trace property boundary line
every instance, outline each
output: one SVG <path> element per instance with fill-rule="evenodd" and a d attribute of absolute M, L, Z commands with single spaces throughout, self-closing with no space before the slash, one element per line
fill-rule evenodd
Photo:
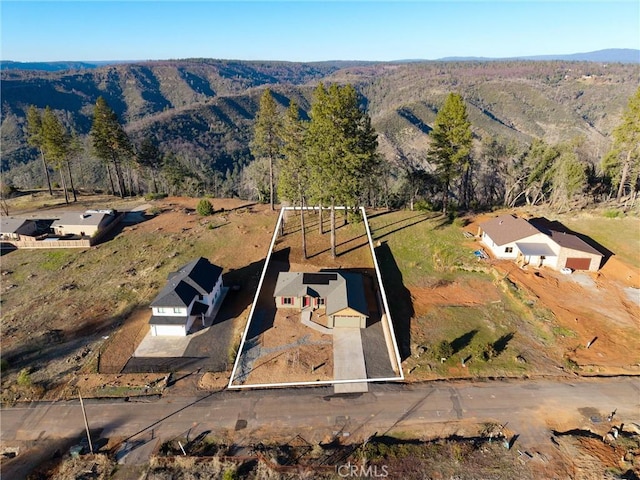
<path fill-rule="evenodd" d="M 227 388 L 232 389 L 265 388 L 276 388 L 281 387 L 304 386 L 333 385 L 338 384 L 393 381 L 400 381 L 404 380 L 401 362 L 386 296 L 373 244 L 372 237 L 364 207 L 359 207 L 362 214 L 369 245 L 379 286 L 381 290 L 383 303 L 387 319 L 386 326 L 383 330 L 387 341 L 391 340 L 394 352 L 398 377 L 370 378 L 359 379 L 292 382 L 285 382 L 262 384 L 234 385 L 233 383 L 246 341 L 248 333 L 257 303 L 267 271 L 275 243 L 279 235 L 285 211 L 290 210 L 319 210 L 318 206 L 308 207 L 282 207 L 275 228 L 263 269 L 254 298 L 236 357 Z M 343 210 L 349 207 L 333 207 L 338 210 Z"/>

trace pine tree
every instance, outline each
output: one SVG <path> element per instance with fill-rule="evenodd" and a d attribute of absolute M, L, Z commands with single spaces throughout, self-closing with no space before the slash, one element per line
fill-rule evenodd
<path fill-rule="evenodd" d="M 376 153 L 377 147 L 377 135 L 367 114 L 360 109 L 358 95 L 352 84 L 341 87 L 334 84 L 327 89 L 320 83 L 314 93 L 314 102 L 311 109 L 311 121 L 309 126 L 307 150 L 311 175 L 310 190 L 314 201 L 320 204 L 321 212 L 323 205 L 329 205 L 331 218 L 331 256 L 336 257 L 335 238 L 335 206 L 340 203 L 346 207 L 355 207 L 361 197 L 365 185 L 364 178 L 369 175 L 379 158 Z"/>
<path fill-rule="evenodd" d="M 636 193 L 640 177 L 640 87 L 630 99 L 627 107 L 623 115 L 622 122 L 613 132 L 613 146 L 603 161 L 603 170 L 612 177 L 612 183 L 617 189 L 617 200 L 621 199 L 627 190 L 632 193 Z"/>
<path fill-rule="evenodd" d="M 67 190 L 65 175 L 63 169 L 66 164 L 68 167 L 69 157 L 72 153 L 71 142 L 71 137 L 61 122 L 56 116 L 49 106 L 47 106 L 42 118 L 42 145 L 47 157 L 52 163 L 55 170 L 59 171 L 63 190 L 65 198 L 65 202 L 69 204 L 68 188 Z"/>
<path fill-rule="evenodd" d="M 428 154 L 429 159 L 435 164 L 438 177 L 441 182 L 443 191 L 443 212 L 446 213 L 448 208 L 448 198 L 452 183 L 459 177 L 463 176 L 462 191 L 463 202 L 468 202 L 468 195 L 471 179 L 470 180 L 471 170 L 470 155 L 472 139 L 471 125 L 467 116 L 466 107 L 460 94 L 450 93 L 447 97 L 443 106 L 438 112 L 435 120 L 433 129 L 430 133 L 431 143 Z"/>
<path fill-rule="evenodd" d="M 157 175 L 162 166 L 162 159 L 160 151 L 154 138 L 148 136 L 143 139 L 137 153 L 137 160 L 140 166 L 150 169 L 153 185 L 153 189 L 154 193 L 158 193 L 157 180 Z"/>
<path fill-rule="evenodd" d="M 254 129 L 254 137 L 251 147 L 252 154 L 257 158 L 266 158 L 269 162 L 269 181 L 270 203 L 271 210 L 274 210 L 275 199 L 274 190 L 275 186 L 274 179 L 274 172 L 275 164 L 280 156 L 281 144 L 281 140 L 279 135 L 281 128 L 281 120 L 278 113 L 276 103 L 268 87 L 261 96 L 259 110 L 257 114 Z"/>
<path fill-rule="evenodd" d="M 122 170 L 122 162 L 131 157 L 133 153 L 131 143 L 126 133 L 118 120 L 117 116 L 102 97 L 98 97 L 94 110 L 93 122 L 90 134 L 92 138 L 93 148 L 97 157 L 101 159 L 107 166 L 109 176 L 111 176 L 111 172 L 109 168 L 109 162 L 113 167 L 116 177 L 119 193 L 123 199 L 126 194 L 125 185 Z M 111 181 L 112 185 L 113 190 L 113 181 Z"/>
<path fill-rule="evenodd" d="M 300 205 L 300 218 L 302 237 L 302 250 L 304 258 L 307 259 L 305 222 L 304 207 L 309 188 L 309 170 L 304 146 L 306 130 L 306 125 L 300 120 L 297 103 L 291 101 L 283 122 L 281 135 L 283 144 L 278 186 L 278 196 Z"/>
<path fill-rule="evenodd" d="M 42 118 L 40 112 L 32 105 L 28 108 L 26 117 L 27 125 L 27 137 L 29 145 L 38 148 L 41 156 L 44 172 L 50 195 L 53 195 L 49 171 L 43 148 L 42 127 Z"/>

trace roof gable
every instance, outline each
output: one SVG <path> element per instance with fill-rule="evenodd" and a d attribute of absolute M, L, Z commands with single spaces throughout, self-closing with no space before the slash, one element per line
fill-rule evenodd
<path fill-rule="evenodd" d="M 478 225 L 491 239 L 495 244 L 499 246 L 521 240 L 542 232 L 527 221 L 521 218 L 510 215 L 501 215 Z"/>
<path fill-rule="evenodd" d="M 222 273 L 222 268 L 212 264 L 206 259 L 201 257 L 185 265 L 178 270 L 169 274 L 167 283 L 163 289 L 152 302 L 151 306 L 156 307 L 189 306 L 194 298 L 208 294 L 212 291 Z"/>

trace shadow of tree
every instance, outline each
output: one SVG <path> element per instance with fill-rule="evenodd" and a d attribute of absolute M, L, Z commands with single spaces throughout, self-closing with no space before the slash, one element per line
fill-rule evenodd
<path fill-rule="evenodd" d="M 506 348 L 508 344 L 514 336 L 514 333 L 510 332 L 502 336 L 497 340 L 493 343 L 493 348 L 495 352 L 496 355 L 500 355 Z"/>
<path fill-rule="evenodd" d="M 410 292 L 404 285 L 402 274 L 389 247 L 386 243 L 381 243 L 375 250 L 384 286 L 387 296 L 390 312 L 402 361 L 409 357 L 411 353 L 411 319 L 415 313 Z"/>
<path fill-rule="evenodd" d="M 472 340 L 478 332 L 478 330 L 474 329 L 458 337 L 451 342 L 451 346 L 453 350 L 453 355 L 459 352 L 470 344 Z"/>

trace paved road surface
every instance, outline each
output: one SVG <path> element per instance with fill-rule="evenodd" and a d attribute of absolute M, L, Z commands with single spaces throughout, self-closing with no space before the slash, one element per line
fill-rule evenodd
<path fill-rule="evenodd" d="M 373 434 L 383 434 L 391 430 L 433 431 L 433 427 L 445 422 L 466 420 L 508 422 L 511 430 L 519 434 L 518 442 L 524 447 L 549 442 L 549 430 L 544 420 L 565 421 L 572 428 L 588 426 L 591 418 L 598 414 L 604 418 L 615 409 L 617 422 L 640 422 L 640 383 L 638 378 L 577 379 L 571 383 L 545 379 L 518 381 L 454 382 L 434 382 L 417 385 L 373 385 L 367 394 L 334 395 L 332 387 L 322 388 L 238 391 L 223 391 L 196 398 L 170 397 L 149 403 L 85 401 L 90 427 L 95 430 L 102 429 L 101 437 L 128 437 L 132 442 L 139 438 L 171 438 L 189 431 L 194 435 L 207 430 L 232 436 L 235 442 L 248 442 L 253 439 L 277 436 L 287 438 L 299 433 L 309 442 L 321 441 L 341 431 L 349 433 L 351 439 L 361 439 Z M 0 438 L 4 441 L 31 440 L 82 435 L 84 426 L 78 402 L 39 403 L 2 409 Z"/>

